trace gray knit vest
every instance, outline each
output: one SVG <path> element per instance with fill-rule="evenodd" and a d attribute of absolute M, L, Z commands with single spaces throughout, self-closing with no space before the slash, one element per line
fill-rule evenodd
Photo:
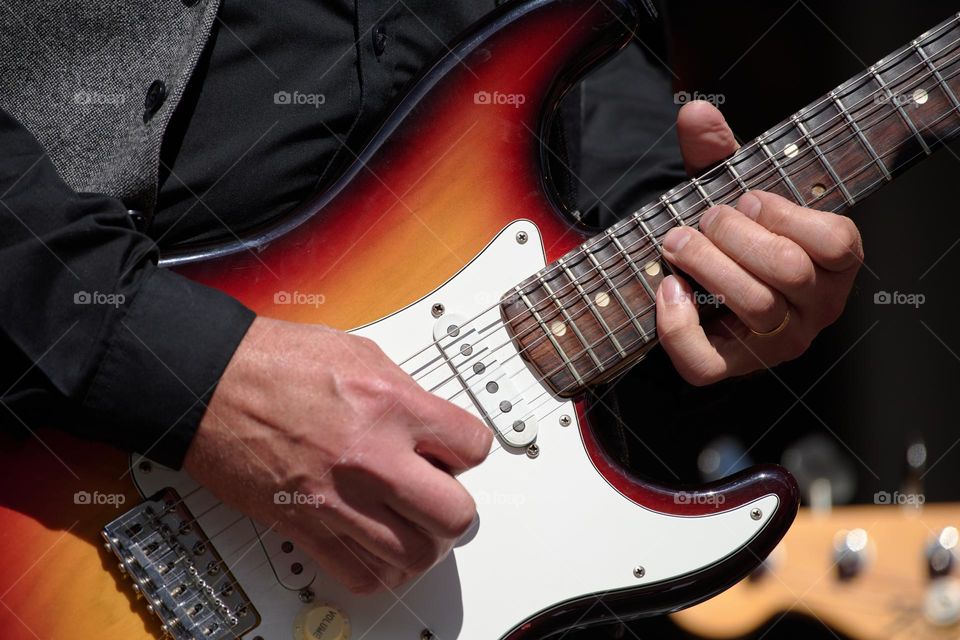
<path fill-rule="evenodd" d="M 77 191 L 103 193 L 121 199 L 130 208 L 152 213 L 156 200 L 160 150 L 164 131 L 201 54 L 216 17 L 221 0 L 7 0 L 0 4 L 0 107 L 13 116 L 41 142 L 64 181 Z"/>

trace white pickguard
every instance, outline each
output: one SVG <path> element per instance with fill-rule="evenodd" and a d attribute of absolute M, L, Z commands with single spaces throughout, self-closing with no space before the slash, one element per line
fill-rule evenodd
<path fill-rule="evenodd" d="M 436 640 L 489 640 L 499 638 L 529 617 L 560 602 L 590 594 L 658 582 L 707 567 L 741 548 L 763 528 L 779 507 L 775 494 L 746 505 L 707 517 L 676 517 L 644 509 L 615 491 L 593 466 L 582 443 L 573 404 L 548 397 L 519 357 L 506 360 L 517 351 L 501 330 L 503 346 L 496 355 L 538 419 L 538 458 L 529 458 L 522 449 L 511 449 L 496 441 L 487 461 L 459 477 L 478 502 L 478 521 L 451 554 L 424 576 L 392 592 L 362 597 L 354 596 L 317 570 L 298 550 L 286 554 L 280 547 L 284 541 L 271 532 L 258 536 L 253 523 L 221 505 L 198 519 L 207 534 L 221 533 L 212 540 L 261 616 L 261 624 L 246 637 L 270 640 L 291 640 L 295 616 L 306 607 L 332 603 L 349 618 L 353 640 L 418 640 L 427 628 Z M 500 317 L 495 301 L 515 284 L 546 265 L 539 232 L 530 221 L 519 220 L 505 228 L 476 259 L 434 293 L 392 315 L 355 331 L 376 341 L 398 363 L 432 341 L 437 320 L 430 311 L 439 302 L 447 313 L 469 318 L 491 306 L 490 322 Z M 135 478 L 145 496 L 171 485 L 184 496 L 197 486 L 187 475 L 156 466 L 149 473 L 134 467 Z M 186 500 L 194 515 L 204 513 L 217 501 L 203 489 Z M 428 389 L 451 377 L 451 368 L 428 366 L 421 384 Z M 432 347 L 403 367 L 409 371 L 439 356 L 439 350 Z M 463 388 L 457 380 L 449 380 L 436 393 L 447 398 Z M 303 604 L 298 590 L 310 586 L 313 604 Z M 474 410 L 466 393 L 459 393 L 457 402 Z M 289 568 L 297 562 L 305 568 L 296 576 Z M 758 521 L 750 516 L 755 507 L 763 513 Z M 526 232 L 526 243 L 517 242 L 517 232 Z M 644 567 L 643 577 L 634 576 L 637 565 Z M 560 425 L 560 416 L 571 418 L 569 426 Z"/>

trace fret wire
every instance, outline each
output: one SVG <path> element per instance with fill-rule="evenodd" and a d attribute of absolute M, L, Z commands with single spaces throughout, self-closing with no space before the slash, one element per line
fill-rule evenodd
<path fill-rule="evenodd" d="M 940 71 L 922 48 L 920 40 L 914 40 L 912 46 L 927 66 L 953 105 L 954 110 L 960 112 L 960 102 L 947 82 L 943 78 Z"/>
<path fill-rule="evenodd" d="M 694 185 L 696 189 L 706 203 L 711 207 L 715 206 L 714 202 L 707 193 L 697 178 L 693 178 L 690 182 Z"/>
<path fill-rule="evenodd" d="M 669 200 L 666 194 L 660 196 L 660 200 L 672 217 L 677 221 L 678 225 L 684 225 L 685 223 L 683 218 L 676 209 L 674 205 Z"/>
<path fill-rule="evenodd" d="M 931 150 L 904 109 L 899 98 L 896 97 L 876 70 L 876 65 L 869 67 L 869 71 L 887 96 L 889 102 L 893 104 L 901 117 L 916 138 L 927 155 L 932 154 Z"/>
<path fill-rule="evenodd" d="M 584 381 L 571 360 L 554 336 L 552 332 L 522 289 L 518 286 L 515 290 L 530 312 L 540 326 L 542 330 L 557 352 L 566 367 L 577 382 L 582 385 Z M 538 273 L 538 278 L 542 280 Z"/>
<path fill-rule="evenodd" d="M 627 355 L 619 341 L 611 330 L 603 316 L 595 306 L 592 299 L 585 291 L 576 277 L 566 264 L 561 256 L 557 261 L 564 273 L 577 290 L 583 300 L 604 331 L 622 358 Z M 584 249 L 585 253 L 590 256 L 589 250 Z"/>
<path fill-rule="evenodd" d="M 805 206 L 806 202 L 790 178 L 778 161 L 775 154 L 772 153 L 762 136 L 756 139 L 758 143 L 773 164 L 783 181 L 793 194 L 799 204 Z"/>
<path fill-rule="evenodd" d="M 656 294 L 645 277 L 635 261 L 616 235 L 608 232 L 612 241 L 624 258 L 646 291 L 651 300 L 656 301 Z M 646 340 L 646 332 L 641 328 L 641 329 Z"/>
<path fill-rule="evenodd" d="M 733 166 L 729 159 L 723 162 L 723 163 L 727 170 L 737 183 L 743 192 L 749 191 L 749 188 L 742 178 L 737 170 Z"/>
<path fill-rule="evenodd" d="M 642 218 L 636 217 L 636 222 L 641 228 L 645 235 L 653 244 L 662 257 L 663 250 L 659 241 Z"/>
<path fill-rule="evenodd" d="M 884 178 L 888 182 L 892 180 L 892 176 L 885 164 L 859 126 L 859 125 L 843 104 L 835 90 L 828 92 L 831 99 L 838 108 L 845 119 L 849 127 L 851 127 L 860 141 L 868 151 L 874 161 L 878 166 Z"/>
<path fill-rule="evenodd" d="M 560 301 L 556 296 L 552 289 L 543 277 L 542 273 L 538 273 L 537 277 L 541 285 L 562 315 L 589 355 L 600 372 L 605 371 L 602 362 L 597 356 L 564 305 Z"/>
<path fill-rule="evenodd" d="M 790 117 L 795 126 L 801 133 L 804 138 L 814 151 L 817 157 L 828 172 L 836 185 L 838 186 L 849 206 L 853 206 L 855 201 L 842 180 L 827 159 L 825 155 L 821 150 L 815 140 L 809 133 L 799 117 L 796 114 Z"/>
<path fill-rule="evenodd" d="M 631 319 L 639 335 L 646 337 L 646 332 L 621 294 L 619 290 L 595 256 L 587 247 L 585 249 L 588 258 L 617 299 L 626 316 Z"/>

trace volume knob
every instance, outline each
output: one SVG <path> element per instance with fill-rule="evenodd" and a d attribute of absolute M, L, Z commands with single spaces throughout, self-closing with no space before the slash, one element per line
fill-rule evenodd
<path fill-rule="evenodd" d="M 295 619 L 293 635 L 296 640 L 349 640 L 351 636 L 351 629 L 349 619 L 342 610 L 332 604 L 320 604 L 311 606 L 301 611 Z"/>

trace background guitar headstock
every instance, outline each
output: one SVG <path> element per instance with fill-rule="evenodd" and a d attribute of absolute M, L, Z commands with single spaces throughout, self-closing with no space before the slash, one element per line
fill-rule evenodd
<path fill-rule="evenodd" d="M 674 622 L 691 633 L 708 638 L 734 638 L 748 634 L 766 622 L 790 612 L 813 616 L 832 629 L 861 640 L 940 640 L 960 638 L 960 572 L 958 566 L 960 503 L 917 506 L 861 506 L 837 508 L 821 514 L 802 509 L 792 529 L 758 572 L 717 597 L 673 616 Z"/>

